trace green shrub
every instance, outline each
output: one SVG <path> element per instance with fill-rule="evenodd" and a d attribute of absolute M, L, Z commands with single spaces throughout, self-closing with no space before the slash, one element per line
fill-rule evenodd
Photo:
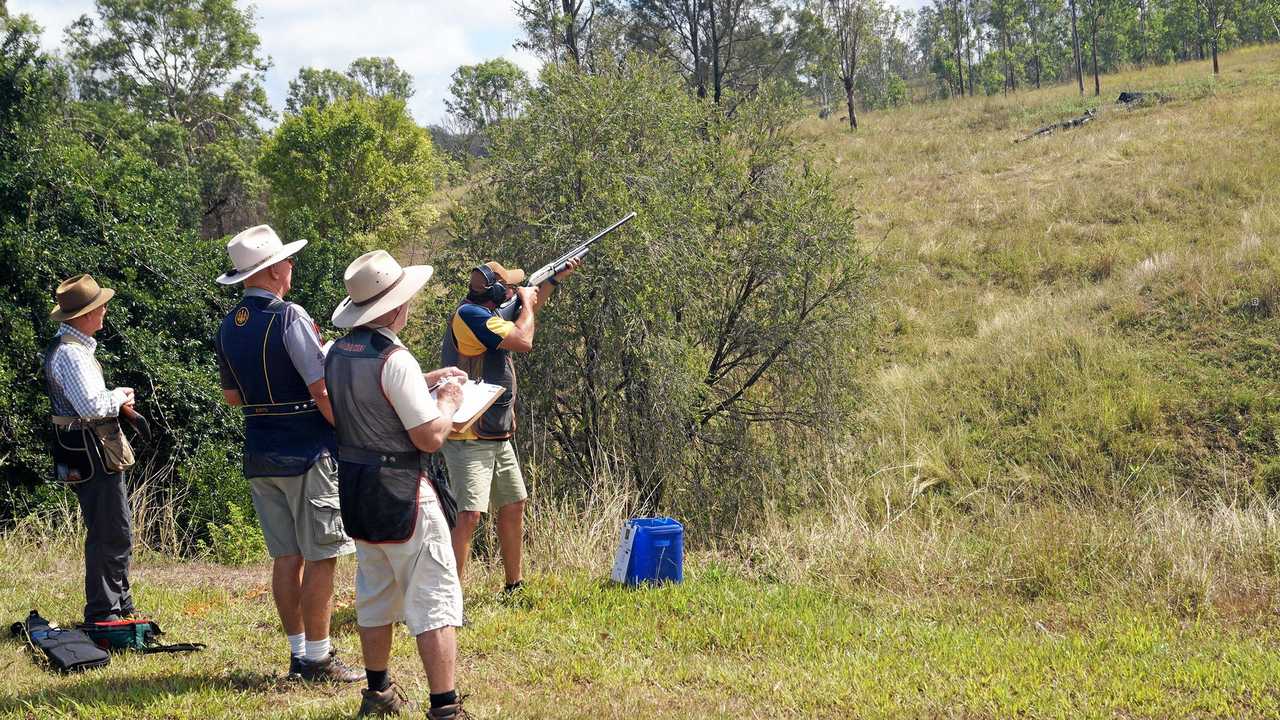
<path fill-rule="evenodd" d="M 202 554 L 221 564 L 228 565 L 245 565 L 265 559 L 267 555 L 265 539 L 257 521 L 252 515 L 247 516 L 238 504 L 228 502 L 226 506 L 226 520 L 222 522 L 210 522 L 206 525 L 209 541 L 198 540 L 198 548 Z"/>

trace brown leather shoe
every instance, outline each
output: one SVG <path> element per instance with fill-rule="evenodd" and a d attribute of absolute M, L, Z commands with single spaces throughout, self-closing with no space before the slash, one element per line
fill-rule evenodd
<path fill-rule="evenodd" d="M 398 715 L 403 711 L 411 711 L 416 710 L 416 703 L 409 700 L 393 680 L 383 691 L 373 691 L 366 688 L 362 692 L 362 701 L 357 717 Z"/>
<path fill-rule="evenodd" d="M 365 679 L 365 671 L 351 668 L 336 657 L 336 650 L 331 650 L 330 655 L 325 659 L 318 661 L 301 660 L 298 676 L 301 680 L 309 682 L 323 682 L 344 683 L 357 682 Z"/>
<path fill-rule="evenodd" d="M 429 709 L 427 715 L 428 720 L 469 720 L 472 716 L 464 710 L 462 702 L 464 698 L 460 697 L 458 702 L 454 704 Z"/>

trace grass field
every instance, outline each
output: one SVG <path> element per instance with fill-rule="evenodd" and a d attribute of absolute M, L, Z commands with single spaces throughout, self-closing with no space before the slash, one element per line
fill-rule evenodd
<path fill-rule="evenodd" d="M 903 597 L 856 585 L 839 591 L 815 585 L 759 581 L 736 564 L 705 554 L 692 554 L 685 585 L 638 591 L 605 585 L 599 572 L 576 570 L 534 575 L 531 590 L 515 602 L 501 603 L 492 591 L 497 575 L 476 578 L 469 588 L 469 627 L 461 633 L 460 679 L 474 713 L 481 718 L 610 717 L 983 717 L 1268 717 L 1280 714 L 1280 657 L 1274 651 L 1280 632 L 1273 618 L 1180 613 L 1131 598 L 1097 595 L 1071 600 L 1016 601 L 972 595 Z M 264 565 L 237 569 L 144 556 L 136 575 L 137 596 L 162 620 L 170 641 L 203 639 L 211 649 L 198 655 L 118 655 L 107 669 L 70 678 L 35 669 L 25 646 L 13 640 L 0 646 L 0 665 L 8 679 L 0 696 L 0 716 L 114 718 L 352 717 L 359 701 L 356 688 L 306 688 L 281 679 L 283 642 L 271 608 Z M 0 591 L 0 607 L 14 619 L 34 603 L 55 618 L 74 619 L 80 603 L 75 561 L 56 551 L 9 544 L 0 552 L 14 582 Z M 354 658 L 353 562 L 342 563 L 335 636 L 338 645 Z M 392 671 L 415 697 L 424 698 L 427 690 L 407 636 L 396 639 Z"/>
<path fill-rule="evenodd" d="M 830 459 L 821 505 L 799 514 L 767 515 L 750 536 L 713 544 L 691 537 L 684 585 L 635 591 L 604 584 L 622 504 L 599 498 L 587 508 L 535 506 L 530 521 L 531 590 L 513 602 L 500 602 L 494 559 L 481 559 L 467 585 L 469 627 L 460 634 L 460 688 L 480 718 L 787 717 L 870 718 L 1280 718 L 1280 441 L 1280 204 L 1280 46 L 1226 54 L 1218 81 L 1203 62 L 1107 76 L 1103 99 L 1079 98 L 1071 86 L 866 114 L 856 135 L 834 120 L 801 122 L 799 141 L 846 186 L 862 213 L 862 236 L 879 271 L 872 344 L 851 348 L 862 362 L 863 412 L 841 455 Z M 0 643 L 0 717 L 173 718 L 350 717 L 358 704 L 357 688 L 304 688 L 281 680 L 284 656 L 262 564 L 233 568 L 140 554 L 135 592 L 175 641 L 208 641 L 209 652 L 192 656 L 121 656 L 107 670 L 65 679 L 38 669 L 18 642 Z M 0 617 L 18 621 L 31 606 L 64 623 L 80 611 L 79 558 L 71 514 L 33 522 L 1 539 Z M 346 657 L 356 662 L 351 562 L 344 562 L 335 636 Z M 427 692 L 408 638 L 397 638 L 392 671 L 417 699 Z M 1023 142 L 1013 142 L 1042 125 L 1078 115 L 1091 106 L 1100 110 L 1092 124 Z M 1111 103 L 1120 90 L 1159 90 L 1168 100 L 1129 110 Z"/>

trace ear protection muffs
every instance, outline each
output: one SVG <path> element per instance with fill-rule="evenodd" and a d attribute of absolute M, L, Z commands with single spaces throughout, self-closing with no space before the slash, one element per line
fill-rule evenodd
<path fill-rule="evenodd" d="M 487 286 L 482 290 L 470 290 L 468 296 L 470 300 L 477 303 L 489 301 L 499 305 L 506 301 L 507 287 L 490 267 L 484 265 L 480 265 L 472 269 L 484 277 Z"/>

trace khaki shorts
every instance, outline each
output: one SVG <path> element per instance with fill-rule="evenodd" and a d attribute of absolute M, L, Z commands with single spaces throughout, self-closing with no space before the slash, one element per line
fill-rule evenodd
<path fill-rule="evenodd" d="M 253 502 L 269 553 L 274 558 L 300 554 L 306 561 L 325 560 L 354 552 L 353 541 L 345 534 L 340 513 L 337 482 L 337 463 L 332 457 L 325 455 L 315 462 L 304 475 L 298 476 L 252 478 L 250 482 Z"/>
<path fill-rule="evenodd" d="M 462 592 L 450 539 L 450 532 L 434 492 L 427 486 L 421 489 L 415 530 L 407 541 L 398 543 L 373 543 L 357 541 L 356 608 L 357 624 L 363 627 L 379 627 L 403 621 L 413 636 L 446 626 L 461 626 L 463 611 Z"/>
<path fill-rule="evenodd" d="M 442 449 L 446 462 L 451 487 L 456 498 L 459 511 L 488 512 L 490 505 L 497 508 L 527 499 L 527 491 L 514 449 L 510 441 L 468 440 L 446 441 Z"/>

